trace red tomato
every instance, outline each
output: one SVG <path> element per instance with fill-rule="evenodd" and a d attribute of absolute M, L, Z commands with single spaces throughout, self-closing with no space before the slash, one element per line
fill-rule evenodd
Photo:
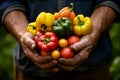
<path fill-rule="evenodd" d="M 78 36 L 74 35 L 72 37 L 71 35 L 68 39 L 68 45 L 70 46 L 75 43 L 80 41 L 80 38 Z"/>
<path fill-rule="evenodd" d="M 64 58 L 68 59 L 69 58 L 73 57 L 73 53 L 74 54 L 72 49 L 68 47 L 66 47 L 62 49 L 61 52 L 61 57 Z"/>

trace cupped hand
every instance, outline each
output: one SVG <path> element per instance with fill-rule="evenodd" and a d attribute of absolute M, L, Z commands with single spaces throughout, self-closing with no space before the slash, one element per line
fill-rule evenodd
<path fill-rule="evenodd" d="M 59 71 L 60 70 L 56 67 L 54 66 L 56 66 L 58 62 L 57 61 L 52 59 L 51 56 L 44 56 L 46 57 L 40 56 L 40 53 L 37 53 L 36 48 L 36 44 L 34 40 L 33 39 L 33 35 L 31 33 L 27 32 L 26 32 L 22 38 L 20 42 L 21 45 L 23 49 L 26 56 L 30 59 L 32 60 L 30 61 L 33 61 L 38 67 L 48 71 L 55 72 Z"/>
<path fill-rule="evenodd" d="M 70 71 L 75 69 L 76 68 L 87 59 L 89 55 L 92 50 L 92 49 L 95 45 L 97 43 L 97 39 L 96 41 L 92 36 L 88 35 L 81 37 L 81 40 L 78 42 L 72 45 L 71 44 L 71 48 L 75 51 L 74 55 L 75 54 L 73 58 L 65 59 L 66 58 L 61 58 L 57 61 L 59 61 L 58 67 L 59 67 L 63 70 Z"/>

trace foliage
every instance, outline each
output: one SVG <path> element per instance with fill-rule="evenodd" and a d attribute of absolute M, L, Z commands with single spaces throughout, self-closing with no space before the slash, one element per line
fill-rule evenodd
<path fill-rule="evenodd" d="M 111 64 L 110 70 L 111 76 L 113 80 L 120 80 L 120 40 L 119 42 L 120 38 L 119 36 L 120 34 L 120 23 L 118 24 L 114 24 L 110 31 L 111 38 L 112 40 L 113 48 L 113 52 L 112 59 L 113 57 Z"/>
<path fill-rule="evenodd" d="M 111 76 L 113 79 L 114 80 L 120 80 L 120 56 L 119 56 L 115 58 L 112 63 L 110 70 Z"/>
<path fill-rule="evenodd" d="M 0 41 L 0 52 L 1 50 L 0 55 L 0 80 L 13 80 L 13 76 L 14 78 L 13 73 L 13 47 L 14 47 L 16 42 L 14 38 L 2 29 L 0 27 L 0 38 L 1 36 Z"/>

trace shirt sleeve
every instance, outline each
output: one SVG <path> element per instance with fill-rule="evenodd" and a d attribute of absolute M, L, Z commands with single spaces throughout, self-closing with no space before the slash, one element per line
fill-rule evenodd
<path fill-rule="evenodd" d="M 116 22 L 120 22 L 120 1 L 118 0 L 107 0 L 105 1 L 104 1 L 99 4 L 98 4 L 96 8 L 102 6 L 107 6 L 111 8 L 117 13 Z"/>
<path fill-rule="evenodd" d="M 3 21 L 5 17 L 8 13 L 12 11 L 17 10 L 25 12 L 26 11 L 24 6 L 19 2 L 15 0 L 1 0 L 0 3 L 1 4 L 0 7 L 0 26 L 3 26 Z"/>

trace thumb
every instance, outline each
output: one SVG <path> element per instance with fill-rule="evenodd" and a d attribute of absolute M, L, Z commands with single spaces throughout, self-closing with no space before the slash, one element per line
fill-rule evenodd
<path fill-rule="evenodd" d="M 36 45 L 35 40 L 34 42 L 34 37 L 31 33 L 27 32 L 26 32 L 23 37 L 23 39 L 22 39 L 24 44 L 25 44 L 30 48 L 33 50 L 35 49 Z"/>
<path fill-rule="evenodd" d="M 81 50 L 90 45 L 90 41 L 89 36 L 84 36 L 86 37 L 82 37 L 80 41 L 70 46 L 74 51 L 78 51 Z"/>

